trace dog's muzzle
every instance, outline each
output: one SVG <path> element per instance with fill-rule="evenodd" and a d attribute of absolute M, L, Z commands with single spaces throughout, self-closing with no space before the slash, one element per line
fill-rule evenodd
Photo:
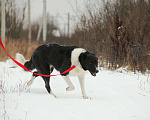
<path fill-rule="evenodd" d="M 95 70 L 97 71 L 93 73 L 92 71 L 91 74 L 92 76 L 96 76 L 96 75 L 99 71 L 100 70 Z"/>

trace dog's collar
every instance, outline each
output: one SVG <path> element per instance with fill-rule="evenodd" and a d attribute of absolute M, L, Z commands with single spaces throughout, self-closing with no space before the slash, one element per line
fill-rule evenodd
<path fill-rule="evenodd" d="M 76 67 L 79 63 L 79 62 L 78 60 L 75 64 Z M 81 65 L 79 66 L 83 69 Z"/>
<path fill-rule="evenodd" d="M 79 63 L 79 62 L 78 60 L 75 64 L 76 67 Z"/>

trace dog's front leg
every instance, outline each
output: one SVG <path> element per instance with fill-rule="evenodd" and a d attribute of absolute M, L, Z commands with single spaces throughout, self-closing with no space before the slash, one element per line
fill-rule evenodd
<path fill-rule="evenodd" d="M 84 99 L 88 99 L 89 98 L 86 94 L 85 89 L 85 78 L 84 80 L 85 76 L 86 75 L 81 75 L 83 76 L 78 76 L 79 81 L 80 83 L 82 94 Z"/>
<path fill-rule="evenodd" d="M 63 77 L 66 82 L 68 86 L 66 89 L 66 91 L 71 91 L 75 89 L 74 85 L 73 85 L 68 76 L 63 76 Z"/>

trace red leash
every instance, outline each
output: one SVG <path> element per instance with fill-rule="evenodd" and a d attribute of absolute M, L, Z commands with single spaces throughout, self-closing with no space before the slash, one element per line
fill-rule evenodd
<path fill-rule="evenodd" d="M 72 70 L 77 66 L 75 65 L 74 65 L 67 70 L 60 74 L 54 75 L 47 75 L 35 73 L 31 71 L 23 65 L 11 57 L 8 53 L 3 45 L 3 44 L 1 40 L 1 37 L 0 39 L 0 45 L 1 45 L 3 49 L 12 60 L 18 65 L 24 69 L 36 75 L 41 76 L 49 77 L 52 76 L 56 76 L 67 73 Z"/>

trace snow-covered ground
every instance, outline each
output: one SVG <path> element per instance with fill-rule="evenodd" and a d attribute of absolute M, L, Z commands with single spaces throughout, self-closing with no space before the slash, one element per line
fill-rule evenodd
<path fill-rule="evenodd" d="M 61 76 L 53 77 L 51 79 L 51 88 L 58 98 L 55 98 L 48 94 L 44 86 L 44 82 L 41 77 L 36 78 L 30 89 L 26 85 L 31 76 L 31 73 L 26 72 L 19 67 L 15 68 L 9 68 L 15 64 L 10 60 L 5 61 L 7 62 L 0 62 L 0 84 L 2 87 L 0 90 L 0 120 L 150 120 L 150 78 L 148 75 L 134 74 L 131 72 L 127 72 L 122 69 L 114 72 L 106 70 L 100 70 L 96 77 L 91 76 L 89 72 L 86 75 L 86 89 L 87 95 L 92 99 L 83 99 L 80 90 L 80 86 L 76 77 L 72 77 L 71 79 L 76 88 L 75 90 L 69 92 L 65 90 L 67 86 L 65 82 Z M 54 70 L 53 74 L 57 74 L 58 72 Z M 2 89 L 6 92 L 3 93 Z"/>

